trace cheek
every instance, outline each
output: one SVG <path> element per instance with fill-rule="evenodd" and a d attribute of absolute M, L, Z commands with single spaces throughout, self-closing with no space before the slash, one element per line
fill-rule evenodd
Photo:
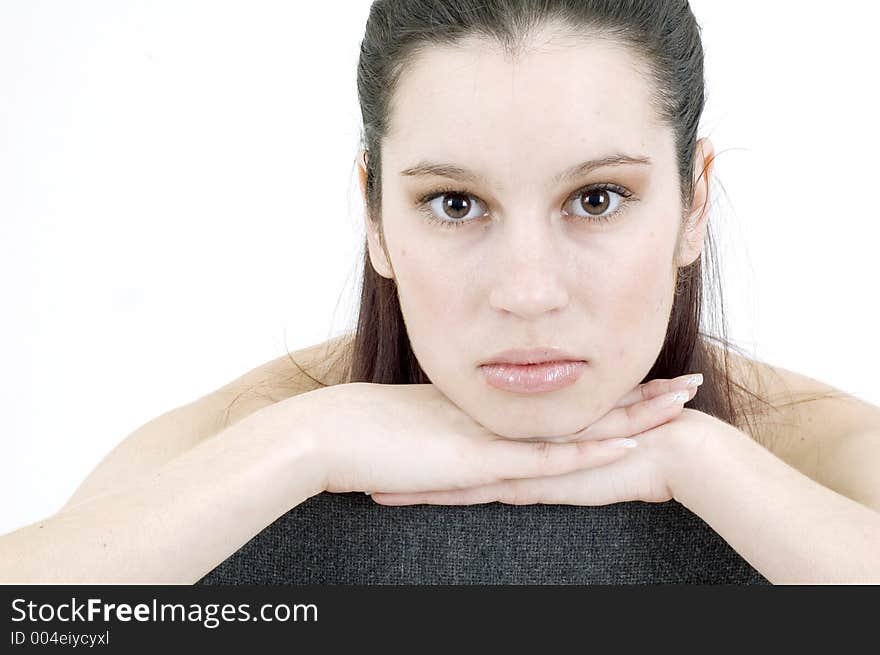
<path fill-rule="evenodd" d="M 673 276 L 671 254 L 665 241 L 650 238 L 638 250 L 630 250 L 628 256 L 615 260 L 613 271 L 602 288 L 601 297 L 596 304 L 597 319 L 602 326 L 607 345 L 604 354 L 610 356 L 612 361 L 637 360 L 639 367 L 645 366 L 644 360 L 651 364 L 659 352 L 666 333 L 671 307 L 674 280 Z"/>
<path fill-rule="evenodd" d="M 409 328 L 412 337 L 414 332 L 433 329 L 440 330 L 444 320 L 454 320 L 455 308 L 461 304 L 464 291 L 460 277 L 451 272 L 452 266 L 444 266 L 444 262 L 438 260 L 436 252 L 426 249 L 414 248 L 410 245 L 393 254 L 401 310 Z"/>
<path fill-rule="evenodd" d="M 455 387 L 460 384 L 462 377 L 462 353 L 467 353 L 467 328 L 475 323 L 472 311 L 474 296 L 468 284 L 469 275 L 452 265 L 448 258 L 440 257 L 436 248 L 421 251 L 408 247 L 396 252 L 395 267 L 397 274 L 398 297 L 411 348 L 422 368 L 432 383 L 439 385 L 451 398 L 455 397 Z"/>

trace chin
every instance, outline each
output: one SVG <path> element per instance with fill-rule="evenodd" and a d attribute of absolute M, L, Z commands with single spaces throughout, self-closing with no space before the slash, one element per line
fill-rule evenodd
<path fill-rule="evenodd" d="M 485 422 L 481 422 L 488 430 L 502 437 L 515 440 L 536 439 L 547 439 L 571 435 L 585 428 L 592 422 L 589 417 L 584 416 L 569 418 L 557 415 L 543 418 L 539 415 L 532 413 L 527 420 L 511 422 L 510 416 L 506 416 L 504 420 Z"/>

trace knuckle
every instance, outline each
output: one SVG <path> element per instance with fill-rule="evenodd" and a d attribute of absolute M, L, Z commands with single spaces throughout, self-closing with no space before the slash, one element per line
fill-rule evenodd
<path fill-rule="evenodd" d="M 541 461 L 545 463 L 549 460 L 553 451 L 552 450 L 554 444 L 548 441 L 537 441 L 532 443 L 531 448 Z"/>

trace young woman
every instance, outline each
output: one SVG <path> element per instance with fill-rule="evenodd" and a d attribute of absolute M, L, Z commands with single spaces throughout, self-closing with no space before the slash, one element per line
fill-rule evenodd
<path fill-rule="evenodd" d="M 707 219 L 713 145 L 697 136 L 704 100 L 702 51 L 697 23 L 684 0 L 519 2 L 380 0 L 372 5 L 358 67 L 358 87 L 364 126 L 360 170 L 367 234 L 360 312 L 355 332 L 282 359 L 259 367 L 216 393 L 160 417 L 121 443 L 56 515 L 0 539 L 0 577 L 7 581 L 387 583 L 880 582 L 880 409 L 814 380 L 734 353 L 721 329 L 701 329 L 707 293 L 720 290 L 704 264 L 715 263 Z"/>

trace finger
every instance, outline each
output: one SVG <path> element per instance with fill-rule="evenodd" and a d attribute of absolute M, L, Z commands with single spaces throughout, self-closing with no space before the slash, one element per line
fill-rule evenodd
<path fill-rule="evenodd" d="M 636 444 L 634 439 L 618 439 L 601 441 L 591 440 L 574 441 L 569 443 L 533 442 L 525 442 L 507 439 L 499 439 L 481 445 L 479 455 L 482 459 L 483 480 L 479 480 L 474 486 L 493 483 L 506 479 L 530 478 L 562 474 L 577 470 L 601 466 L 625 457 Z"/>
<path fill-rule="evenodd" d="M 466 489 L 422 492 L 414 493 L 375 493 L 371 495 L 375 502 L 384 505 L 405 505 L 420 504 L 443 505 L 466 505 L 481 504 L 498 501 L 505 488 L 511 482 L 500 482 Z"/>
<path fill-rule="evenodd" d="M 373 494 L 373 499 L 380 504 L 393 505 L 427 504 L 440 505 L 469 505 L 496 502 L 518 505 L 565 502 L 566 476 L 548 476 L 550 477 L 508 480 L 466 489 L 432 491 L 412 493 L 385 493 Z M 578 476 L 581 472 L 574 472 Z"/>
<path fill-rule="evenodd" d="M 696 395 L 698 387 L 689 387 L 683 391 L 675 391 L 624 407 L 613 409 L 596 421 L 582 430 L 571 435 L 550 439 L 556 443 L 568 443 L 586 440 L 603 440 L 634 436 L 676 418 L 683 410 L 684 405 Z"/>
<path fill-rule="evenodd" d="M 409 493 L 375 493 L 371 496 L 380 505 L 408 505 L 419 504 L 442 505 L 470 505 L 497 502 L 516 505 L 552 504 L 606 505 L 634 498 L 639 495 L 627 480 L 634 477 L 634 473 L 627 474 L 633 460 L 624 459 L 605 466 L 587 470 L 575 471 L 567 474 L 540 478 L 508 480 L 470 488 Z M 635 477 L 645 476 L 636 470 Z"/>
<path fill-rule="evenodd" d="M 600 440 L 609 438 L 630 436 L 638 432 L 627 434 L 619 429 L 615 432 L 614 426 L 606 427 L 603 423 L 613 412 L 634 406 L 619 403 L 611 411 L 590 425 L 583 429 L 571 434 L 552 437 L 537 437 L 520 439 L 520 441 L 531 442 L 537 442 L 544 441 L 556 443 L 565 443 L 587 439 L 592 440 Z M 699 385 L 686 386 L 678 390 L 685 391 L 688 395 L 682 403 L 669 406 L 670 411 L 657 416 L 658 421 L 638 431 L 641 432 L 651 427 L 655 427 L 677 416 L 685 404 L 696 395 Z M 662 411 L 666 406 L 665 401 L 659 400 L 660 395 L 649 396 L 639 402 L 648 407 L 659 407 Z M 662 395 L 667 398 L 671 397 L 676 391 L 674 390 Z M 655 398 L 659 399 L 655 405 L 650 404 Z M 671 382 L 668 380 L 655 380 L 654 382 Z M 637 392 L 637 389 L 630 393 Z M 619 424 L 619 419 L 615 420 Z"/>
<path fill-rule="evenodd" d="M 678 390 L 685 390 L 691 387 L 697 387 L 702 384 L 703 378 L 702 374 L 689 374 L 670 379 L 659 378 L 639 385 L 619 399 L 614 406 L 616 408 L 628 406 L 641 401 L 650 399 L 657 396 Z"/>

